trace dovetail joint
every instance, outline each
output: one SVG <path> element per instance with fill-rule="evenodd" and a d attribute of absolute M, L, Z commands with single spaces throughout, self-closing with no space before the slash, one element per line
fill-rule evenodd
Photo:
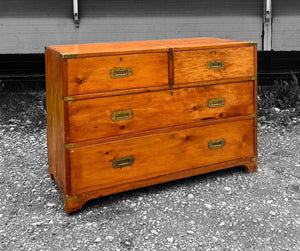
<path fill-rule="evenodd" d="M 71 101 L 75 100 L 75 97 L 73 96 L 65 96 L 67 97 L 63 97 L 63 101 Z"/>
<path fill-rule="evenodd" d="M 63 54 L 59 55 L 61 56 L 61 58 L 67 59 L 76 58 L 77 54 L 75 53 L 71 53 L 69 54 Z"/>
<path fill-rule="evenodd" d="M 78 199 L 78 197 L 66 197 L 66 202 L 68 203 L 72 203 L 77 201 Z"/>
<path fill-rule="evenodd" d="M 250 159 L 251 162 L 256 162 L 257 161 L 257 157 L 253 157 L 251 158 Z"/>
<path fill-rule="evenodd" d="M 70 144 L 66 144 L 65 147 L 67 149 L 73 148 L 77 146 L 76 145 L 75 143 L 68 143 Z"/>

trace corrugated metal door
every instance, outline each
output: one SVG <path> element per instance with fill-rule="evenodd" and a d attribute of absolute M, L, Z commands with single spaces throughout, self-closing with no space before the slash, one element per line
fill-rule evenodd
<path fill-rule="evenodd" d="M 286 1 L 278 0 L 273 0 L 272 3 L 273 14 L 272 37 L 272 49 L 276 51 L 292 51 L 290 50 L 300 51 L 300 0 L 284 0 Z"/>
<path fill-rule="evenodd" d="M 100 0 L 102 1 L 92 0 L 79 1 L 80 28 L 75 28 L 72 17 L 72 0 L 59 1 L 61 0 L 43 1 L 30 0 L 24 1 L 20 0 L 0 1 L 0 14 L 1 18 L 0 27 L 0 53 L 40 53 L 44 51 L 44 46 L 54 44 L 67 44 L 123 41 L 202 37 L 215 37 L 232 39 L 257 41 L 259 44 L 258 48 L 261 49 L 262 19 L 262 0 L 245 1 L 235 0 L 184 0 L 166 0 L 162 1 L 154 0 Z"/>

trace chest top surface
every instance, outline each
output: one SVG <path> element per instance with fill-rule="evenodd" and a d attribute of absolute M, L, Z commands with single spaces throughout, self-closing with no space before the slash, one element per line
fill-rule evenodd
<path fill-rule="evenodd" d="M 202 38 L 176 39 L 170 40 L 154 40 L 146 41 L 124 42 L 104 43 L 86 44 L 66 45 L 48 46 L 47 49 L 53 50 L 62 55 L 61 56 L 66 58 L 71 57 L 73 58 L 93 56 L 113 55 L 122 54 L 127 54 L 157 52 L 166 52 L 171 48 L 175 51 L 194 49 L 225 48 L 231 47 L 248 46 L 250 41 L 241 41 L 225 39 L 213 38 L 208 38 L 204 37 Z"/>

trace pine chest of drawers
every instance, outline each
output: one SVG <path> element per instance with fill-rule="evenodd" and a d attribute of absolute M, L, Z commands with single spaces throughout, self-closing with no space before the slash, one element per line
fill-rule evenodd
<path fill-rule="evenodd" d="M 85 202 L 94 198 L 146 186 L 236 166 L 244 165 L 249 173 L 257 169 L 257 144 L 256 127 L 257 123 L 256 60 L 257 48 L 255 43 L 211 38 L 186 39 L 59 46 L 50 46 L 46 48 L 46 79 L 49 171 L 51 177 L 55 179 L 62 193 L 66 213 L 80 209 Z"/>

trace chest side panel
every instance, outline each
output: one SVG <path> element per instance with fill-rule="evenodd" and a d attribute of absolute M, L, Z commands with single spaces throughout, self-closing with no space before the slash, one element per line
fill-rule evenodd
<path fill-rule="evenodd" d="M 63 193 L 68 192 L 68 155 L 64 146 L 65 145 L 68 132 L 66 120 L 67 120 L 67 104 L 62 99 L 66 92 L 66 62 L 60 58 L 58 54 L 46 49 L 45 55 L 46 71 L 46 91 L 47 113 L 47 137 L 48 151 L 49 173 L 55 179 Z"/>

